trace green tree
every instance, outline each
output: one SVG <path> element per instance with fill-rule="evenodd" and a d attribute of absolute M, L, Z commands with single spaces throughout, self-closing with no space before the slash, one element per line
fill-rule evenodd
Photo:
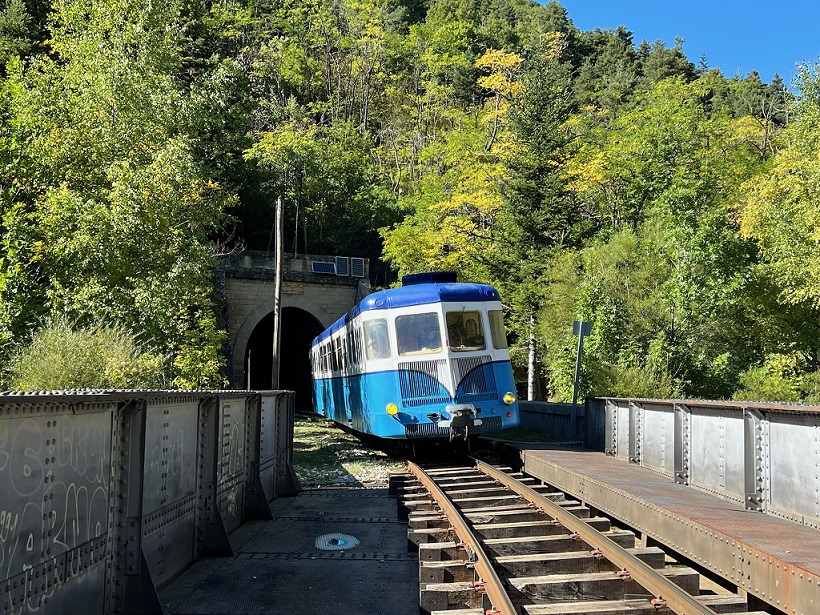
<path fill-rule="evenodd" d="M 620 26 L 615 30 L 602 31 L 598 29 L 580 35 L 580 43 L 584 57 L 577 77 L 573 83 L 577 99 L 584 104 L 591 103 L 606 109 L 613 109 L 623 104 L 632 93 L 638 81 L 639 75 L 639 61 L 633 42 L 633 34 L 624 27 Z"/>
<path fill-rule="evenodd" d="M 744 186 L 747 196 L 743 200 L 741 229 L 744 235 L 755 240 L 759 246 L 764 259 L 762 267 L 782 288 L 782 300 L 792 303 L 806 302 L 814 308 L 820 308 L 820 260 L 816 240 L 820 233 L 820 195 L 817 188 L 820 177 L 820 164 L 816 155 L 820 142 L 820 70 L 814 65 L 802 69 L 800 87 L 792 123 L 785 130 L 783 142 L 789 144 L 780 150 L 763 173 L 756 176 Z"/>
<path fill-rule="evenodd" d="M 35 23 L 26 6 L 24 0 L 6 0 L 4 9 L 0 12 L 0 69 L 5 68 L 9 61 L 15 58 L 24 56 L 31 50 L 36 36 Z"/>
<path fill-rule="evenodd" d="M 588 109 L 568 122 L 572 131 L 579 135 L 565 168 L 568 185 L 595 234 L 593 242 L 581 249 L 581 282 L 574 292 L 577 315 L 596 322 L 589 348 L 591 371 L 586 380 L 591 392 L 623 391 L 623 382 L 638 390 L 657 390 L 689 395 L 727 397 L 733 392 L 739 374 L 757 358 L 767 335 L 755 326 L 753 316 L 761 317 L 760 310 L 741 309 L 737 306 L 756 306 L 761 287 L 754 273 L 755 254 L 752 245 L 738 236 L 730 206 L 740 191 L 740 185 L 755 173 L 761 160 L 748 141 L 750 126 L 760 126 L 724 113 L 710 113 L 707 93 L 712 86 L 712 77 L 688 84 L 680 78 L 663 81 L 611 120 L 595 109 Z M 563 365 L 566 361 L 556 354 L 553 363 Z"/>
<path fill-rule="evenodd" d="M 688 61 L 683 50 L 683 39 L 677 37 L 673 48 L 667 48 L 663 41 L 657 40 L 651 46 L 644 40 L 639 47 L 637 55 L 645 85 L 649 87 L 671 77 L 682 77 L 687 81 L 694 80 L 696 72 L 694 65 Z"/>
<path fill-rule="evenodd" d="M 222 222 L 222 211 L 230 199 L 201 169 L 193 154 L 192 139 L 185 131 L 189 115 L 197 114 L 185 89 L 178 86 L 179 52 L 173 32 L 181 27 L 179 5 L 169 3 L 147 7 L 141 4 L 71 1 L 56 4 L 51 54 L 13 65 L 9 80 L 10 152 L 17 160 L 10 183 L 16 187 L 4 205 L 4 243 L 12 248 L 0 271 L 0 302 L 11 308 L 3 326 L 6 339 L 23 339 L 20 332 L 37 324 L 38 312 L 28 309 L 25 297 L 41 297 L 46 313 L 66 315 L 81 326 L 96 322 L 127 327 L 151 348 L 174 356 L 174 380 L 178 386 L 214 387 L 222 384 L 220 352 L 225 333 L 218 328 L 209 252 L 209 236 Z M 194 368 L 184 358 L 192 353 L 213 359 Z"/>
<path fill-rule="evenodd" d="M 453 270 L 460 271 L 463 279 L 481 279 L 485 277 L 493 243 L 493 232 L 500 204 L 497 182 L 502 169 L 497 157 L 483 151 L 490 135 L 486 123 L 475 117 L 465 117 L 460 132 L 448 134 L 446 139 L 428 145 L 422 152 L 420 163 L 432 167 L 418 182 L 416 191 L 401 198 L 399 204 L 406 212 L 407 217 L 400 223 L 383 231 L 385 256 L 401 274 L 428 269 Z"/>

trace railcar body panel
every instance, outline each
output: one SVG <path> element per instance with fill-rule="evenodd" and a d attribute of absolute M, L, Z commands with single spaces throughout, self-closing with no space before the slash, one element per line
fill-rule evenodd
<path fill-rule="evenodd" d="M 434 282 L 381 291 L 367 297 L 314 340 L 311 351 L 314 385 L 314 407 L 319 414 L 359 431 L 384 438 L 431 438 L 473 434 L 517 426 L 519 419 L 514 381 L 502 322 L 500 297 L 495 289 L 484 285 Z"/>

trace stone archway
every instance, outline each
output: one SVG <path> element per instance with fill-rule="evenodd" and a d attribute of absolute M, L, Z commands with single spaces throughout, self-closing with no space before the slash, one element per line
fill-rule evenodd
<path fill-rule="evenodd" d="M 216 273 L 224 282 L 225 317 L 229 335 L 229 375 L 231 386 L 240 390 L 248 387 L 250 379 L 255 382 L 254 389 L 267 389 L 270 385 L 268 378 L 248 378 L 248 349 L 253 363 L 272 353 L 271 344 L 251 340 L 262 333 L 268 325 L 267 320 L 274 309 L 273 298 L 276 280 L 276 265 L 268 253 L 246 251 L 238 254 L 227 255 L 220 263 Z M 305 330 L 314 337 L 351 309 L 359 300 L 370 292 L 368 277 L 369 264 L 365 260 L 363 269 L 361 259 L 310 255 L 286 255 L 283 265 L 281 305 L 283 312 L 292 315 L 289 319 L 299 331 Z M 282 347 L 282 366 L 308 359 L 304 349 L 295 355 L 290 341 Z M 283 322 L 283 340 L 287 340 L 288 324 Z M 279 383 L 280 388 L 289 387 L 287 381 Z M 304 341 L 297 341 L 297 346 L 303 347 Z M 258 343 L 258 348 L 255 353 L 252 348 Z M 290 313 L 289 307 L 298 311 Z M 305 316 L 295 316 L 301 311 Z"/>
<path fill-rule="evenodd" d="M 237 388 L 247 388 L 248 384 L 247 369 L 247 364 L 249 343 L 254 332 L 264 319 L 270 318 L 271 336 L 272 341 L 272 315 L 274 307 L 274 300 L 270 298 L 259 303 L 242 324 L 234 339 L 232 346 L 233 385 Z M 313 337 L 328 327 L 336 320 L 319 306 L 299 295 L 282 295 L 282 305 L 283 315 L 286 309 L 291 308 L 304 312 L 311 317 L 320 328 Z M 290 358 L 288 346 L 283 346 L 286 350 L 286 354 Z M 270 379 L 268 379 L 265 388 L 270 388 Z M 285 333 L 285 324 L 283 321 L 283 340 Z M 253 352 L 251 357 L 253 361 Z"/>
<path fill-rule="evenodd" d="M 296 391 L 296 409 L 308 411 L 312 408 L 312 398 L 309 353 L 311 341 L 326 328 L 313 316 L 304 310 L 294 307 L 282 307 L 282 330 L 281 347 L 287 350 L 287 355 L 280 367 L 279 389 Z M 247 342 L 244 360 L 245 372 L 245 382 L 250 384 L 251 389 L 262 390 L 271 389 L 272 344 L 273 330 L 273 312 L 260 319 Z"/>

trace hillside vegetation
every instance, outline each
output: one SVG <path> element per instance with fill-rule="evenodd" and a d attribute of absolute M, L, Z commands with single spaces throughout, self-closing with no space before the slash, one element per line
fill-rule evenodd
<path fill-rule="evenodd" d="M 104 336 L 87 346 L 104 355 L 120 339 L 141 362 L 140 380 L 180 387 L 223 387 L 225 334 L 212 270 L 216 255 L 243 247 L 269 250 L 276 195 L 286 196 L 286 250 L 370 257 L 373 283 L 387 286 L 405 272 L 455 268 L 463 279 L 496 284 L 508 309 L 517 376 L 526 381 L 527 347 L 535 341 L 539 395 L 556 400 L 570 399 L 575 355 L 572 320 L 593 322 L 586 349 L 583 395 L 729 397 L 820 402 L 820 74 L 816 65 L 804 66 L 796 84 L 763 83 L 755 73 L 731 76 L 687 60 L 682 45 L 634 41 L 628 29 L 581 32 L 558 2 L 541 5 L 523 0 L 165 0 L 5 0 L 0 17 L 0 366 L 0 384 L 12 388 L 33 380 L 20 369 L 56 335 Z"/>

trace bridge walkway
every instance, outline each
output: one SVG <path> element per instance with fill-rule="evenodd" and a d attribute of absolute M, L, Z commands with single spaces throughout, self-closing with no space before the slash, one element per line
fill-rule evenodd
<path fill-rule="evenodd" d="M 415 615 L 418 611 L 418 565 L 415 555 L 407 550 L 407 522 L 398 520 L 395 499 L 389 497 L 387 489 L 338 489 L 334 490 L 305 490 L 298 496 L 278 499 L 271 503 L 273 520 L 247 523 L 230 537 L 235 556 L 201 560 L 162 590 L 159 597 L 166 615 L 221 615 L 297 613 L 329 615 L 370 614 Z"/>
<path fill-rule="evenodd" d="M 795 615 L 812 615 L 820 612 L 820 530 L 786 519 L 746 509 L 740 504 L 690 486 L 675 483 L 671 478 L 650 469 L 599 452 L 554 446 L 533 447 L 517 444 L 524 471 L 571 494 L 583 502 L 641 532 L 644 543 L 656 541 L 736 586 L 739 593 Z"/>

